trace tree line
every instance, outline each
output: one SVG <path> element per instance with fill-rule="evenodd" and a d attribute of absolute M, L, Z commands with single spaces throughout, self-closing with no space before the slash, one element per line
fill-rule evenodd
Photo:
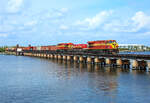
<path fill-rule="evenodd" d="M 2 47 L 0 47 L 0 52 L 5 52 L 5 49 L 8 47 L 6 46 Z"/>

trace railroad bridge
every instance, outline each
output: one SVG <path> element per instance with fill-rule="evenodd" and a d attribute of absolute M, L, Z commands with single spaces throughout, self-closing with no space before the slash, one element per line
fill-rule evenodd
<path fill-rule="evenodd" d="M 22 55 L 27 56 L 38 57 L 50 59 L 55 59 L 71 61 L 78 62 L 89 63 L 98 65 L 103 66 L 109 66 L 116 67 L 116 66 L 124 68 L 129 68 L 143 70 L 147 70 L 149 68 L 150 71 L 150 55 L 133 54 L 100 54 L 88 53 L 74 52 L 70 52 L 64 53 L 66 52 L 60 52 L 44 50 L 35 50 L 37 51 L 31 50 L 32 51 L 28 50 L 30 51 L 17 51 L 14 53 L 13 54 Z M 7 52 L 9 52 L 8 50 Z M 12 53 L 12 51 L 10 52 Z"/>

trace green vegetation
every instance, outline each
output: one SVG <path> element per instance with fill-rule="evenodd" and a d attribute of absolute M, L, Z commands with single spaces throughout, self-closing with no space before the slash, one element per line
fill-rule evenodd
<path fill-rule="evenodd" d="M 131 51 L 129 49 L 125 48 L 118 48 L 120 52 L 123 51 Z"/>
<path fill-rule="evenodd" d="M 148 51 L 150 51 L 150 47 L 148 47 Z"/>
<path fill-rule="evenodd" d="M 5 49 L 8 47 L 6 46 L 2 47 L 0 47 L 0 52 L 5 52 Z"/>

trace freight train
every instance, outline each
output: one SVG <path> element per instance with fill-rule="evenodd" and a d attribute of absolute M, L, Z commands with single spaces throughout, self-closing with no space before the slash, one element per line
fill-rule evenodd
<path fill-rule="evenodd" d="M 117 44 L 116 40 L 99 40 L 95 41 L 88 41 L 87 44 L 81 44 L 65 43 L 61 43 L 56 45 L 42 46 L 31 46 L 31 45 L 27 47 L 22 47 L 22 49 L 24 52 L 39 51 L 46 51 L 44 52 L 54 51 L 56 53 L 87 53 L 102 54 L 114 54 L 118 53 L 118 42 Z"/>

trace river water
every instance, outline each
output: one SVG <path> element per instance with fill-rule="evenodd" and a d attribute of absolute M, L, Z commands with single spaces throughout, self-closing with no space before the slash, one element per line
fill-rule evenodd
<path fill-rule="evenodd" d="M 14 56 L 8 55 L 0 55 L 0 103 L 146 103 L 150 102 L 150 76 L 149 72 L 141 71 L 133 71 L 128 69 L 124 70 L 120 68 L 101 67 L 97 66 L 93 66 L 89 64 L 75 63 L 53 60 L 43 59 L 31 57 Z"/>

